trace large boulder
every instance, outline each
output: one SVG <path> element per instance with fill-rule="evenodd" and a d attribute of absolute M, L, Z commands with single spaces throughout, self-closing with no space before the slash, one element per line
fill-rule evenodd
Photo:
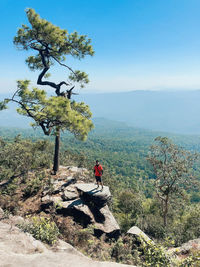
<path fill-rule="evenodd" d="M 76 183 L 75 186 L 77 189 L 81 198 L 82 198 L 88 203 L 93 203 L 98 207 L 102 207 L 106 205 L 107 203 L 111 198 L 111 194 L 109 188 L 110 187 L 104 186 L 102 191 L 100 186 L 99 188 L 96 187 L 98 186 L 92 183 Z"/>
<path fill-rule="evenodd" d="M 54 176 L 51 177 L 51 187 L 46 187 L 43 191 L 43 196 L 44 196 L 51 193 L 52 194 L 58 194 L 65 188 L 72 184 L 76 183 L 78 178 L 78 180 L 88 180 L 88 170 L 84 168 L 80 168 L 72 166 L 66 166 L 68 167 L 62 166 L 60 166 L 59 169 L 58 173 Z"/>
<path fill-rule="evenodd" d="M 68 186 L 68 187 L 64 189 L 62 194 L 62 198 L 64 201 L 73 200 L 79 197 L 78 193 L 75 187 L 73 186 Z"/>
<path fill-rule="evenodd" d="M 53 248 L 46 247 L 43 243 L 39 241 L 34 239 L 31 235 L 21 232 L 16 226 L 10 231 L 11 225 L 0 222 L 0 266 L 5 266 L 14 267 L 18 266 L 23 267 L 41 267 L 39 266 L 47 267 L 70 267 L 74 266 L 89 267 L 126 267 L 131 266 L 110 262 L 98 262 L 91 259 L 85 256 L 79 252 L 70 245 L 62 241 L 58 241 L 58 246 Z"/>
<path fill-rule="evenodd" d="M 140 229 L 136 226 L 131 227 L 128 231 L 127 234 L 133 235 L 137 237 L 141 237 L 147 242 L 152 240 Z"/>
<path fill-rule="evenodd" d="M 26 254 L 33 253 L 42 252 L 46 251 L 46 248 L 44 244 L 36 240 L 29 234 L 25 234 L 18 229 L 17 227 L 13 226 L 12 220 L 11 222 L 10 220 L 10 224 L 5 224 L 7 223 L 0 222 L 0 251 L 4 251 L 4 248 L 7 247 L 8 251 L 11 252 L 18 254 Z M 1 255 L 0 253 L 0 257 L 1 259 Z"/>
<path fill-rule="evenodd" d="M 107 205 L 106 206 L 101 208 L 98 212 L 102 215 L 97 218 L 95 218 L 96 220 L 94 232 L 96 236 L 100 236 L 105 233 L 109 238 L 118 238 L 120 234 L 120 228 L 114 217 L 110 211 Z M 104 219 L 105 220 L 101 220 L 103 217 Z M 101 218 L 100 221 L 99 218 L 100 218 Z"/>
<path fill-rule="evenodd" d="M 79 198 L 74 200 L 68 201 L 63 201 L 59 203 L 60 205 L 61 206 L 57 209 L 57 213 L 66 216 L 72 216 L 76 222 L 80 223 L 85 227 L 89 226 L 87 225 L 93 223 L 94 223 L 94 217 L 88 206 L 86 205 L 82 199 Z"/>
<path fill-rule="evenodd" d="M 94 225 L 94 231 L 96 236 L 100 236 L 105 233 L 109 237 L 113 238 L 117 238 L 120 233 L 120 229 L 118 224 L 109 209 L 107 205 L 108 202 L 111 198 L 111 194 L 108 186 L 104 186 L 102 191 L 101 187 L 97 188 L 97 185 L 92 183 L 74 183 L 75 181 L 74 174 L 86 172 L 86 170 L 81 168 L 73 167 L 62 167 L 59 173 L 58 177 L 55 178 L 52 183 L 53 187 L 49 192 L 45 190 L 41 199 L 41 208 L 47 212 L 51 212 L 51 207 L 53 206 L 57 213 L 66 216 L 72 216 L 76 222 L 81 223 L 85 227 L 87 227 L 89 223 Z"/>
<path fill-rule="evenodd" d="M 59 206 L 62 201 L 62 200 L 61 196 L 57 195 L 56 196 L 54 195 L 47 195 L 41 198 L 41 209 L 44 210 L 50 207 L 50 206 L 54 206 L 55 207 Z"/>

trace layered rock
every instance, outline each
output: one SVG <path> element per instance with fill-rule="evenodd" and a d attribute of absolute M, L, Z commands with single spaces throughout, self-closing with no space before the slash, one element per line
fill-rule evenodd
<path fill-rule="evenodd" d="M 113 238 L 117 238 L 120 234 L 120 230 L 119 226 L 116 221 L 109 209 L 107 205 L 108 202 L 111 198 L 111 194 L 108 186 L 104 186 L 102 190 L 94 184 L 81 182 L 81 175 L 87 173 L 86 169 L 74 167 L 66 167 L 62 169 L 62 175 L 58 175 L 57 179 L 52 182 L 51 192 L 45 189 L 41 200 L 42 204 L 41 205 L 42 209 L 48 212 L 51 207 L 55 208 L 57 213 L 66 216 L 72 216 L 74 220 L 80 223 L 86 228 L 89 224 L 94 224 L 94 232 L 98 237 L 105 233 L 109 237 Z M 77 182 L 77 175 L 79 178 L 79 182 Z"/>
<path fill-rule="evenodd" d="M 101 208 L 99 211 L 99 212 L 104 219 L 102 220 L 103 221 L 99 220 L 100 222 L 99 223 L 97 219 L 95 225 L 95 227 L 96 227 L 94 231 L 95 231 L 96 236 L 101 236 L 104 232 L 110 238 L 114 237 L 115 238 L 119 237 L 120 233 L 120 229 L 119 226 L 116 221 L 114 217 L 110 211 L 107 205 L 106 206 Z"/>

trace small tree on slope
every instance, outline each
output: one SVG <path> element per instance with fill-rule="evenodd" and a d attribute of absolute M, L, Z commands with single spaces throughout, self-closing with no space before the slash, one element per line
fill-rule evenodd
<path fill-rule="evenodd" d="M 152 165 L 156 176 L 155 182 L 155 186 L 157 195 L 160 200 L 162 205 L 162 209 L 164 226 L 167 226 L 167 217 L 169 209 L 169 205 L 171 200 L 173 196 L 178 195 L 182 195 L 183 190 L 188 188 L 192 185 L 194 185 L 195 180 L 191 172 L 194 162 L 197 158 L 197 153 L 192 153 L 183 150 L 174 144 L 170 142 L 169 138 L 163 137 L 157 137 L 155 140 L 156 144 L 151 147 L 151 151 L 149 155 L 148 159 Z"/>
<path fill-rule="evenodd" d="M 11 101 L 17 103 L 19 107 L 16 112 L 34 119 L 33 127 L 41 127 L 45 135 L 55 134 L 55 143 L 54 162 L 53 169 L 56 174 L 59 168 L 60 130 L 67 130 L 71 132 L 78 138 L 82 140 L 86 139 L 88 132 L 92 129 L 93 125 L 90 119 L 92 115 L 88 106 L 83 103 L 77 103 L 71 100 L 76 82 L 82 87 L 89 82 L 87 73 L 78 70 L 74 70 L 69 66 L 64 63 L 66 59 L 65 56 L 71 56 L 79 60 L 88 55 L 92 56 L 94 52 L 89 40 L 86 35 L 80 35 L 76 32 L 69 34 L 67 30 L 63 30 L 49 22 L 43 19 L 32 9 L 27 9 L 26 13 L 31 27 L 24 25 L 18 30 L 17 34 L 14 38 L 14 43 L 19 49 L 35 51 L 35 53 L 27 58 L 26 62 L 31 71 L 40 70 L 37 81 L 37 85 L 42 85 L 49 86 L 55 90 L 56 96 L 48 97 L 46 92 L 37 88 L 29 89 L 29 85 L 30 81 L 26 80 L 17 82 L 17 89 L 12 98 L 6 99 L 0 103 L 0 109 L 6 108 L 6 104 Z M 51 75 L 48 72 L 54 64 L 58 64 L 63 67 L 68 71 L 68 76 L 67 81 L 62 81 L 58 83 L 46 80 Z M 67 90 L 62 90 L 63 86 L 67 87 Z"/>

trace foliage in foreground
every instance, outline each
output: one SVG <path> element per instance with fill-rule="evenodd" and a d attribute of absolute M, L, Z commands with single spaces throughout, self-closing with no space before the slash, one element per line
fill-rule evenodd
<path fill-rule="evenodd" d="M 10 142 L 6 142 L 2 139 L 0 139 L 0 181 L 4 180 L 8 180 L 10 182 L 16 178 L 21 177 L 25 178 L 30 171 L 36 171 L 41 170 L 45 168 L 49 168 L 51 159 L 49 156 L 49 152 L 51 149 L 51 144 L 44 140 L 40 140 L 33 142 L 30 140 L 24 140 L 17 136 L 12 143 Z"/>
<path fill-rule="evenodd" d="M 33 235 L 34 238 L 41 241 L 46 243 L 52 245 L 57 241 L 59 234 L 59 230 L 56 224 L 48 218 L 42 217 L 33 216 L 31 219 L 29 216 L 29 221 L 18 225 L 18 227 L 24 231 L 25 232 L 27 232 Z"/>
<path fill-rule="evenodd" d="M 116 260 L 118 262 L 122 262 L 128 264 L 135 264 L 141 266 L 153 266 L 157 267 L 161 266 L 166 267 L 172 266 L 170 264 L 170 260 L 165 251 L 164 248 L 156 244 L 151 241 L 146 242 L 141 238 L 137 238 L 125 236 L 120 238 L 112 245 L 111 254 L 112 258 Z"/>

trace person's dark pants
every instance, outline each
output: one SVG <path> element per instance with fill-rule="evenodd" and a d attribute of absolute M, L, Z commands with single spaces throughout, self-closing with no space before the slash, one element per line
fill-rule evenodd
<path fill-rule="evenodd" d="M 98 182 L 102 183 L 102 181 L 101 176 L 95 176 L 97 184 Z"/>

